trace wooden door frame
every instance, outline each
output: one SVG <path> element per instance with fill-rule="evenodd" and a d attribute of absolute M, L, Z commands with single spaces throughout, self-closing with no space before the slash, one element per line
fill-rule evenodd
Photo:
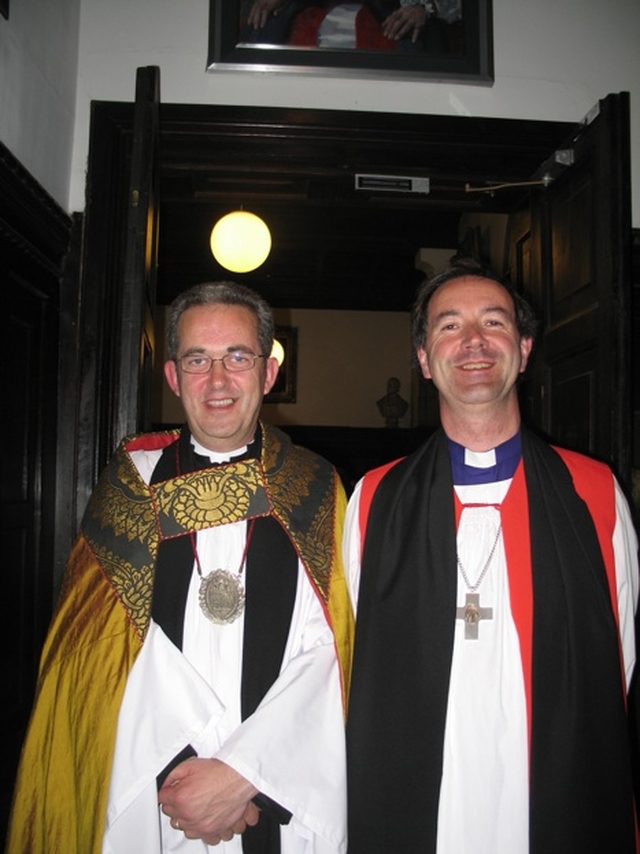
<path fill-rule="evenodd" d="M 113 302 L 123 278 L 123 259 L 129 176 L 133 138 L 133 104 L 106 102 L 92 103 L 86 210 L 82 244 L 82 282 L 79 293 L 81 338 L 78 375 L 70 380 L 79 389 L 77 455 L 78 462 L 72 489 L 77 501 L 71 524 L 76 527 L 99 472 L 121 437 L 114 428 L 113 409 L 117 404 L 116 388 L 108 352 L 118 334 Z M 175 104 L 161 105 L 161 152 L 174 157 L 189 136 L 224 140 L 226 148 L 233 148 L 235 139 L 271 147 L 274 157 L 284 139 L 306 147 L 331 141 L 332 145 L 344 142 L 372 158 L 376 144 L 381 152 L 387 146 L 394 152 L 421 148 L 436 153 L 460 145 L 469 154 L 470 138 L 486 149 L 497 146 L 509 172 L 521 156 L 532 172 L 554 146 L 550 139 L 560 143 L 573 125 L 569 123 L 513 120 L 256 107 L 235 107 Z"/>
<path fill-rule="evenodd" d="M 0 142 L 0 278 L 5 288 L 5 347 L 15 338 L 25 342 L 22 350 L 7 352 L 2 359 L 2 383 L 7 396 L 5 419 L 12 425 L 5 449 L 6 463 L 3 467 L 2 514 L 3 545 L 8 551 L 3 588 L 7 612 L 3 627 L 2 645 L 7 666 L 3 671 L 5 695 L 1 717 L 3 762 L 0 771 L 0 838 L 4 839 L 16 766 L 31 707 L 41 649 L 50 618 L 56 587 L 55 551 L 57 540 L 57 514 L 61 480 L 57 450 L 60 431 L 66 428 L 57 397 L 59 371 L 61 299 L 60 286 L 72 225 L 70 217 L 66 214 L 3 144 Z"/>
<path fill-rule="evenodd" d="M 581 449 L 611 464 L 624 485 L 629 488 L 632 480 L 633 446 L 633 413 L 631 336 L 632 332 L 632 254 L 630 148 L 630 111 L 629 94 L 624 92 L 607 96 L 595 105 L 588 120 L 577 126 L 562 144 L 561 149 L 569 158 L 569 165 L 554 164 L 558 176 L 568 170 L 581 169 L 589 174 L 590 185 L 600 194 L 593 204 L 593 232 L 603 245 L 591 247 L 590 265 L 595 298 L 591 307 L 583 313 L 586 323 L 602 322 L 602 328 L 591 328 L 586 337 L 575 341 L 575 351 L 595 341 L 598 352 L 598 368 L 595 378 L 600 390 L 606 392 L 611 405 L 595 406 L 593 432 L 596 447 Z M 541 389 L 546 390 L 537 422 L 552 438 L 559 439 L 551 410 L 550 375 L 548 366 L 567 345 L 568 324 L 555 325 L 551 321 L 551 299 L 554 286 L 552 232 L 553 185 L 549 191 L 535 194 L 537 214 L 532 224 L 534 240 L 538 246 L 534 285 L 542 312 L 541 321 L 544 328 L 539 336 L 544 356 L 536 365 Z M 546 162 L 537 173 L 553 172 L 554 166 Z M 595 132 L 596 122 L 602 122 Z"/>

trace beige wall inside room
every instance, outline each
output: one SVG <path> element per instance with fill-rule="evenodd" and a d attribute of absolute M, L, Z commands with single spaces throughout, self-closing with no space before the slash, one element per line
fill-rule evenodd
<path fill-rule="evenodd" d="M 385 423 L 375 403 L 386 394 L 388 378 L 393 376 L 400 380 L 400 394 L 409 404 L 411 395 L 411 350 L 409 313 L 398 312 L 348 311 L 290 309 L 274 311 L 276 324 L 298 328 L 297 403 L 267 404 L 263 407 L 263 416 L 270 424 L 286 424 L 360 427 L 382 427 Z M 154 423 L 175 423 L 183 420 L 182 408 L 162 377 L 163 352 L 156 365 L 156 387 Z M 163 341 L 164 311 L 163 307 L 159 312 L 157 329 L 159 341 Z M 400 422 L 401 428 L 410 426 L 411 410 L 410 406 Z"/>

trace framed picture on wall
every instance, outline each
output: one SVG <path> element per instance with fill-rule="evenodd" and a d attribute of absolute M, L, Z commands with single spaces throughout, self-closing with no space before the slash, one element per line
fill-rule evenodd
<path fill-rule="evenodd" d="M 363 0 L 359 3 L 344 3 L 331 0 L 273 0 L 272 11 L 259 13 L 261 0 L 210 0 L 208 70 L 312 71 L 352 77 L 421 78 L 433 81 L 453 81 L 491 85 L 493 80 L 492 0 Z M 409 27 L 406 35 L 397 39 L 388 37 L 391 26 Z"/>
<path fill-rule="evenodd" d="M 296 403 L 297 351 L 297 327 L 275 326 L 275 338 L 281 345 L 283 349 L 283 358 L 276 381 L 272 389 L 264 398 L 264 403 Z"/>

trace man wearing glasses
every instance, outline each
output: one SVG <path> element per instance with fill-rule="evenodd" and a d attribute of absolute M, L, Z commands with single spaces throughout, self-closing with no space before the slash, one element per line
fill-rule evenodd
<path fill-rule="evenodd" d="M 224 282 L 196 286 L 178 297 L 168 312 L 166 380 L 183 405 L 187 422 L 181 430 L 126 438 L 94 490 L 68 567 L 62 597 L 44 650 L 38 694 L 18 778 L 9 851 L 117 854 L 209 850 L 255 854 L 336 854 L 345 850 L 345 780 L 343 696 L 347 686 L 351 623 L 338 541 L 346 502 L 334 467 L 258 420 L 263 397 L 276 381 L 278 362 L 270 356 L 274 331 L 272 312 L 260 296 L 243 286 Z"/>

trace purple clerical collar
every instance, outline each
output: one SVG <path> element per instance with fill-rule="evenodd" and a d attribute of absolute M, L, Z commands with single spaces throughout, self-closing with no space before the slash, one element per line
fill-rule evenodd
<path fill-rule="evenodd" d="M 470 485 L 492 483 L 512 478 L 521 458 L 521 441 L 519 431 L 510 439 L 490 451 L 482 452 L 473 452 L 450 439 L 448 440 L 454 485 Z"/>

